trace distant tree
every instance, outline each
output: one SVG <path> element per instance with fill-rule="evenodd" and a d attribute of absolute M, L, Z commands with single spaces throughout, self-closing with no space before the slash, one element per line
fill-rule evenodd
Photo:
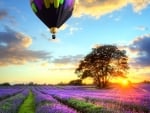
<path fill-rule="evenodd" d="M 87 55 L 84 59 L 80 61 L 80 63 L 78 67 L 75 71 L 76 74 L 82 79 L 89 77 L 92 77 L 94 80 L 94 84 L 99 88 L 103 88 L 107 86 L 111 77 L 116 77 L 120 76 L 122 77 L 126 77 L 127 70 L 129 69 L 127 61 L 128 61 L 128 57 L 125 55 L 125 51 L 123 51 L 119 50 L 116 46 L 112 45 L 102 45 L 104 46 L 99 46 L 95 48 L 93 48 L 92 52 Z"/>
<path fill-rule="evenodd" d="M 28 84 L 29 86 L 33 86 L 35 84 L 33 82 L 29 82 Z"/>
<path fill-rule="evenodd" d="M 77 79 L 75 80 L 71 80 L 69 83 L 69 85 L 82 85 L 82 80 L 81 79 Z"/>
<path fill-rule="evenodd" d="M 61 83 L 60 81 L 57 85 L 63 86 L 67 85 L 67 84 L 61 81 Z"/>
<path fill-rule="evenodd" d="M 0 86 L 11 86 L 10 83 L 6 82 L 5 83 L 1 83 Z"/>
<path fill-rule="evenodd" d="M 25 84 L 23 83 L 18 83 L 16 84 L 12 85 L 14 86 L 25 86 Z"/>
<path fill-rule="evenodd" d="M 150 84 L 150 81 L 148 80 L 144 80 L 143 83 Z"/>

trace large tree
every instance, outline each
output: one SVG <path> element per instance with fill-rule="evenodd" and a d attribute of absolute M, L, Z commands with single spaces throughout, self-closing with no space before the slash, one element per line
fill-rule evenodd
<path fill-rule="evenodd" d="M 108 86 L 109 81 L 111 77 L 118 77 L 116 76 L 126 77 L 127 70 L 129 69 L 128 64 L 128 58 L 123 50 L 122 51 L 117 48 L 116 46 L 112 45 L 104 45 L 102 46 L 97 46 L 97 47 L 92 49 L 92 52 L 87 55 L 84 59 L 80 61 L 80 63 L 78 67 L 75 71 L 76 74 L 82 79 L 89 77 L 92 77 L 96 86 L 99 88 L 102 88 Z"/>

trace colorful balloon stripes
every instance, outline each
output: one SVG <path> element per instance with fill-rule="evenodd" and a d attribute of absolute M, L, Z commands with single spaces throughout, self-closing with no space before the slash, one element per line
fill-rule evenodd
<path fill-rule="evenodd" d="M 31 0 L 31 6 L 34 12 L 37 13 L 37 11 L 42 9 L 43 5 L 45 8 L 50 8 L 53 4 L 54 8 L 59 8 L 61 4 L 62 6 L 64 4 L 65 7 L 73 7 L 74 1 L 75 0 Z"/>

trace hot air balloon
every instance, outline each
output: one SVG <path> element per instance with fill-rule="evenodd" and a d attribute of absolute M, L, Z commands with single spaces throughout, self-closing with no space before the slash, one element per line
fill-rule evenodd
<path fill-rule="evenodd" d="M 31 2 L 31 7 L 33 11 L 42 22 L 49 28 L 51 33 L 52 33 L 52 39 L 55 39 L 55 33 L 56 33 L 58 28 L 66 22 L 66 20 L 70 18 L 72 14 L 74 7 L 75 0 L 29 0 L 31 1 L 30 4 Z"/>

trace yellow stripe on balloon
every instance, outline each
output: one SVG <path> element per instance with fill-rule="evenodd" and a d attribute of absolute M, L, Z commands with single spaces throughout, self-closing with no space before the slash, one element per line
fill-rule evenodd
<path fill-rule="evenodd" d="M 50 0 L 44 0 L 45 7 L 48 8 L 50 7 Z"/>
<path fill-rule="evenodd" d="M 53 2 L 54 4 L 54 0 L 50 0 L 51 5 Z"/>
<path fill-rule="evenodd" d="M 59 0 L 54 0 L 54 7 L 57 8 L 59 7 Z"/>

